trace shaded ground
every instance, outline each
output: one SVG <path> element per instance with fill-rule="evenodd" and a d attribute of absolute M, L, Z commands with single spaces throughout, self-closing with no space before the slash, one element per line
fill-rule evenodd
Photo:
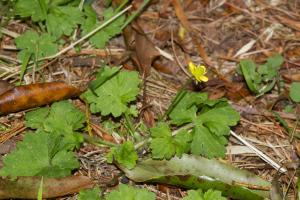
<path fill-rule="evenodd" d="M 187 66 L 188 61 L 207 65 L 209 81 L 206 83 L 186 85 L 191 90 L 208 92 L 212 99 L 226 97 L 241 114 L 241 121 L 234 131 L 259 149 L 275 161 L 289 169 L 288 173 L 281 176 L 278 180 L 283 189 L 291 199 L 296 199 L 296 168 L 298 161 L 299 141 L 288 134 L 272 114 L 271 110 L 278 111 L 295 133 L 299 132 L 297 125 L 297 107 L 294 113 L 282 112 L 287 104 L 296 107 L 289 98 L 288 93 L 291 81 L 300 81 L 300 31 L 300 2 L 296 0 L 282 1 L 240 1 L 236 0 L 224 1 L 185 1 L 182 7 L 175 1 L 154 1 L 137 19 L 121 36 L 112 40 L 106 49 L 95 49 L 86 44 L 81 45 L 83 50 L 79 53 L 72 50 L 45 64 L 41 72 L 35 74 L 35 82 L 46 80 L 61 80 L 83 88 L 94 78 L 93 74 L 100 66 L 104 62 L 114 65 L 123 64 L 126 69 L 138 69 L 144 78 L 144 88 L 139 98 L 141 112 L 141 118 L 149 124 L 153 124 L 155 118 L 164 112 L 177 91 L 181 88 L 189 77 Z M 276 53 L 283 55 L 285 61 L 279 72 L 281 79 L 277 82 L 284 81 L 284 85 L 275 88 L 270 92 L 258 98 L 249 91 L 243 77 L 237 71 L 239 61 L 244 58 L 250 58 L 259 63 L 264 63 L 268 57 Z M 77 173 L 83 174 L 111 186 L 120 181 L 125 183 L 129 182 L 113 165 L 107 165 L 103 158 L 106 153 L 107 149 L 87 144 L 78 151 L 78 157 L 81 162 L 81 168 Z M 15 47 L 12 39 L 18 34 L 24 32 L 29 24 L 14 20 L 10 20 L 4 28 L 0 51 L 1 67 L 0 78 L 14 82 L 18 79 L 18 72 Z M 269 181 L 276 175 L 277 171 L 242 144 L 235 138 L 231 136 L 226 160 L 237 167 L 249 170 Z M 14 142 L 21 139 L 23 115 L 23 112 L 0 118 L 1 126 L 9 129 L 1 134 L 0 141 L 6 140 L 1 146 L 1 155 L 5 154 L 14 147 Z M 183 196 L 185 192 L 179 188 L 173 188 L 162 186 L 142 185 L 157 193 L 158 199 L 178 199 Z M 104 6 L 100 3 L 94 3 L 94 7 L 101 13 Z M 24 78 L 27 84 L 33 81 L 32 74 L 27 74 Z M 85 104 L 76 100 L 76 104 L 84 109 Z M 158 53 L 156 47 L 164 51 L 163 56 Z M 140 1 L 134 1 L 134 7 L 140 5 Z M 92 121 L 96 124 L 98 119 L 92 116 Z M 94 132 L 102 132 L 93 127 Z"/>

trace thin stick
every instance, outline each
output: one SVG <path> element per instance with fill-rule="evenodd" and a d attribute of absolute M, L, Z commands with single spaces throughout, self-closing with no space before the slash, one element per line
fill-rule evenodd
<path fill-rule="evenodd" d="M 269 164 L 274 168 L 282 173 L 286 173 L 287 171 L 287 169 L 281 166 L 270 158 L 247 141 L 240 136 L 238 136 L 235 132 L 231 131 L 230 130 L 231 135 L 232 135 L 245 145 L 258 155 L 260 158 Z"/>

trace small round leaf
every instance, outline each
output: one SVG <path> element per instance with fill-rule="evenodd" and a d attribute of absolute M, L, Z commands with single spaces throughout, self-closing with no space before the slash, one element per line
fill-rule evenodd
<path fill-rule="evenodd" d="M 300 102 L 300 82 L 293 82 L 290 89 L 290 95 L 291 99 L 295 102 Z"/>

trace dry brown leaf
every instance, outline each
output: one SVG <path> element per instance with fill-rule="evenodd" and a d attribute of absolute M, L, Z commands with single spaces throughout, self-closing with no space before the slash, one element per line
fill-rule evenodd
<path fill-rule="evenodd" d="M 152 110 L 148 108 L 144 110 L 143 115 L 143 120 L 148 127 L 153 127 L 155 123 L 154 115 L 153 111 L 150 111 Z"/>
<path fill-rule="evenodd" d="M 192 31 L 190 24 L 188 21 L 187 17 L 186 16 L 179 0 L 172 0 L 172 3 L 175 10 L 176 15 L 185 29 L 190 32 L 191 31 Z"/>
<path fill-rule="evenodd" d="M 176 66 L 175 68 L 176 64 L 176 63 L 172 61 L 171 63 L 169 60 L 166 62 L 163 60 L 157 59 L 159 60 L 155 60 L 152 65 L 153 65 L 153 66 L 157 71 L 167 74 L 173 75 L 177 73 L 178 72 L 178 68 Z"/>
<path fill-rule="evenodd" d="M 140 27 L 139 28 L 138 26 L 134 29 L 130 27 L 125 28 L 123 32 L 128 49 L 132 51 L 131 57 L 133 61 L 137 66 L 140 73 L 141 74 L 145 77 L 147 77 L 150 73 L 150 71 L 151 65 L 155 58 L 156 58 L 161 55 L 160 54 L 153 44 L 147 37 L 143 32 Z M 134 30 L 137 29 L 139 30 Z"/>
<path fill-rule="evenodd" d="M 136 32 L 135 35 L 135 52 L 139 65 L 139 69 L 146 78 L 150 73 L 150 68 L 153 61 L 153 60 L 159 56 L 160 56 L 160 54 L 153 44 L 146 36 L 146 35 Z"/>
<path fill-rule="evenodd" d="M 0 177 L 0 199 L 37 199 L 38 189 L 41 181 L 41 177 L 19 177 L 14 180 L 6 178 Z M 52 178 L 43 178 L 43 198 L 53 198 L 75 193 L 80 192 L 78 191 L 82 189 L 94 187 L 94 184 L 88 177 L 84 176 L 71 176 L 63 178 L 58 179 Z"/>
<path fill-rule="evenodd" d="M 211 66 L 212 66 L 212 63 L 206 53 L 205 49 L 202 45 L 198 40 L 197 34 L 195 33 L 188 20 L 186 16 L 183 8 L 179 0 L 172 0 L 172 3 L 175 10 L 176 15 L 185 29 L 191 34 L 193 42 L 197 49 L 200 57 L 202 58 L 206 65 Z"/>
<path fill-rule="evenodd" d="M 13 85 L 8 82 L 4 80 L 0 80 L 0 95 L 9 90 L 13 88 L 15 86 Z"/>
<path fill-rule="evenodd" d="M 93 123 L 91 123 L 91 126 L 92 128 L 98 136 L 99 136 L 105 141 L 106 141 L 117 144 L 118 143 L 112 135 L 110 134 L 104 129 L 98 125 L 97 125 Z"/>
<path fill-rule="evenodd" d="M 282 16 L 277 16 L 277 17 L 284 25 L 289 26 L 289 27 L 294 29 L 298 31 L 300 31 L 300 22 L 295 20 L 290 19 Z"/>
<path fill-rule="evenodd" d="M 46 105 L 59 100 L 66 99 L 79 95 L 81 92 L 80 90 L 74 87 L 62 82 L 52 82 L 50 83 L 40 83 L 21 86 L 13 88 L 0 95 L 0 114 L 6 114 L 15 112 L 44 105 Z"/>
<path fill-rule="evenodd" d="M 296 82 L 294 81 L 299 82 L 300 80 L 300 73 L 296 73 L 298 72 L 294 73 L 288 73 L 282 74 L 282 76 L 283 78 L 292 82 L 292 81 Z"/>

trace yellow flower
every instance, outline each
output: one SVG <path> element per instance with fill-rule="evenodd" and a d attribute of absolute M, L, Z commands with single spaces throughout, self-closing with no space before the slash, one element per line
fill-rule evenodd
<path fill-rule="evenodd" d="M 183 26 L 180 25 L 178 33 L 179 38 L 182 40 L 183 40 L 185 36 L 186 30 Z"/>
<path fill-rule="evenodd" d="M 196 83 L 201 82 L 207 82 L 209 77 L 205 76 L 206 72 L 206 67 L 202 65 L 200 65 L 196 66 L 193 62 L 189 62 L 189 70 L 190 72 L 194 77 L 196 79 Z"/>

